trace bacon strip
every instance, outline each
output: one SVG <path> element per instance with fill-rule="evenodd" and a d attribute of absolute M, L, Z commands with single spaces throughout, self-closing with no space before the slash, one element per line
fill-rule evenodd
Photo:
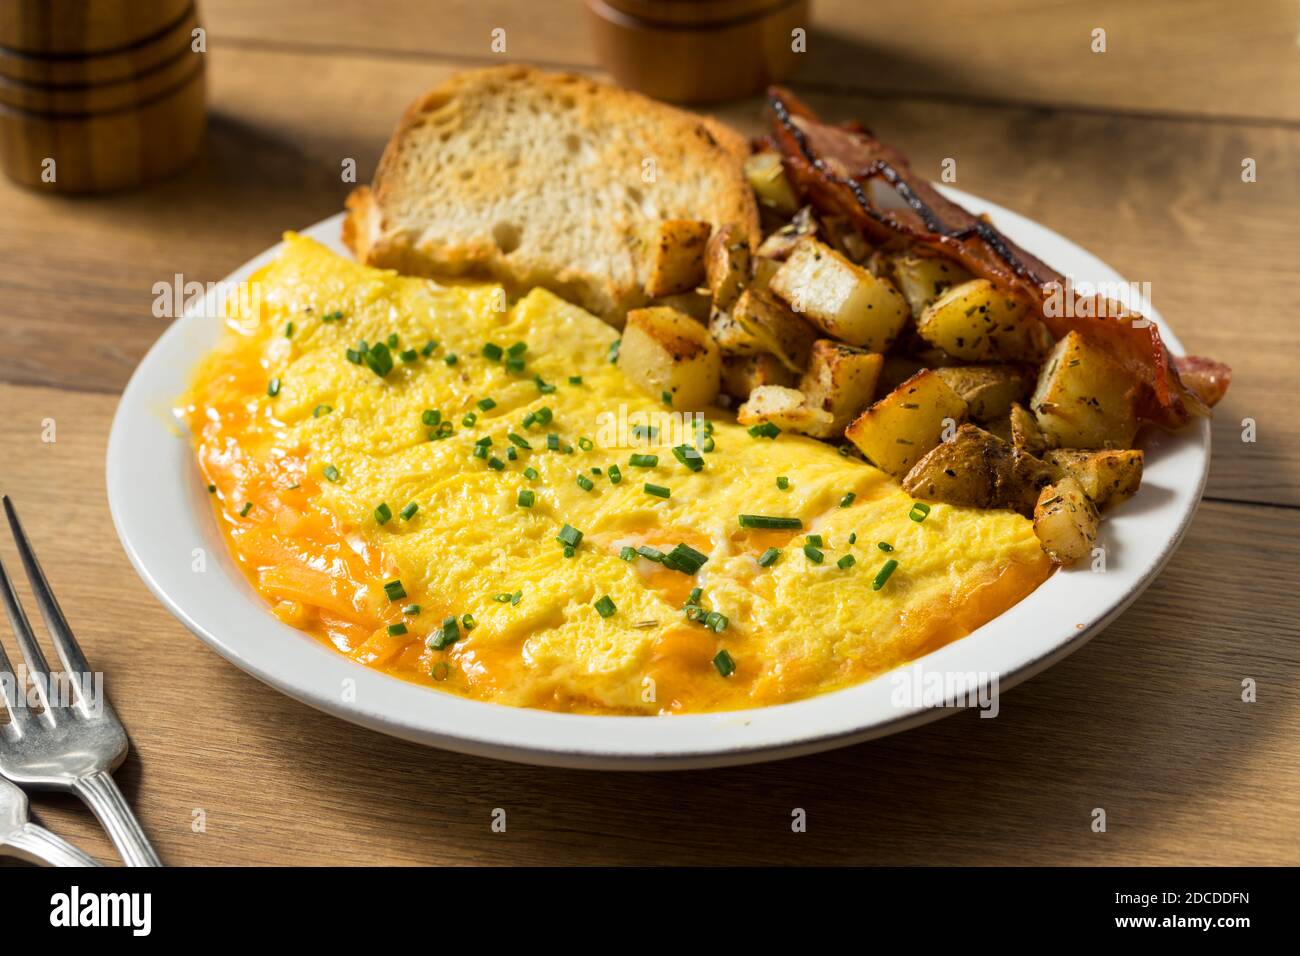
<path fill-rule="evenodd" d="M 1058 338 L 1074 330 L 1096 343 L 1132 374 L 1137 384 L 1133 397 L 1138 415 L 1145 420 L 1173 429 L 1186 423 L 1193 415 L 1204 414 L 1226 392 L 1232 371 L 1224 364 L 1193 357 L 1174 361 L 1168 354 L 1155 323 L 1133 313 L 1117 317 L 1099 301 L 1064 309 L 1043 308 L 1052 291 L 1068 289 L 1065 277 L 1011 241 L 984 218 L 977 217 L 940 194 L 928 181 L 914 173 L 902 153 L 878 140 L 860 124 L 826 125 L 788 90 L 773 86 L 768 93 L 773 119 L 773 136 L 793 185 L 823 211 L 845 215 L 878 243 L 900 235 L 926 246 L 1005 289 L 1022 295 L 1039 311 L 1046 326 Z M 881 189 L 893 191 L 897 201 L 885 206 L 878 199 Z"/>

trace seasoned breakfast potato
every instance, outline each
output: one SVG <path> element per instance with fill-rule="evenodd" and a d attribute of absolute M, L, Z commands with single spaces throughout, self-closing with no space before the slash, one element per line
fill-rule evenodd
<path fill-rule="evenodd" d="M 907 302 L 887 279 L 878 278 L 817 240 L 806 238 L 798 244 L 771 280 L 772 292 L 829 336 L 872 351 L 883 352 L 893 343 L 908 317 Z"/>
<path fill-rule="evenodd" d="M 760 204 L 782 215 L 792 215 L 800 206 L 792 185 L 785 173 L 780 155 L 773 151 L 763 151 L 749 156 L 744 163 L 744 173 Z"/>
<path fill-rule="evenodd" d="M 831 422 L 831 413 L 810 406 L 800 390 L 772 385 L 756 388 L 738 410 L 737 419 L 743 426 L 769 422 L 784 430 L 794 431 L 808 434 L 822 434 L 828 432 Z"/>
<path fill-rule="evenodd" d="M 917 330 L 924 339 L 949 354 L 970 361 L 1008 360 L 1034 362 L 1040 360 L 1050 345 L 1050 336 L 1040 320 L 1031 314 L 1025 303 L 996 288 L 986 279 L 973 279 L 950 288 L 924 309 L 917 321 Z"/>
<path fill-rule="evenodd" d="M 936 372 L 967 404 L 970 417 L 980 421 L 989 421 L 1008 413 L 1013 402 L 1023 400 L 1029 392 L 1031 381 L 1020 367 L 1009 365 L 971 365 L 936 368 Z"/>
<path fill-rule="evenodd" d="M 770 354 L 761 341 L 734 318 L 731 311 L 714 308 L 708 323 L 708 331 L 724 355 L 735 356 L 753 356 Z"/>
<path fill-rule="evenodd" d="M 1042 456 L 1047 447 L 1047 441 L 1031 412 L 1018 403 L 1013 403 L 1009 412 L 1009 429 L 1010 439 L 1014 446 L 1032 455 Z"/>
<path fill-rule="evenodd" d="M 1071 477 L 1066 477 L 1042 489 L 1033 513 L 1034 529 L 1043 549 L 1055 563 L 1069 565 L 1090 553 L 1098 531 L 1099 517 L 1096 507 L 1086 494 L 1078 481 Z"/>
<path fill-rule="evenodd" d="M 1032 515 L 1041 489 L 1053 481 L 1053 471 L 1045 464 L 990 433 L 971 424 L 962 424 L 951 439 L 940 443 L 912 467 L 903 480 L 903 488 L 918 498 L 985 509 L 1011 509 L 1028 517 Z"/>
<path fill-rule="evenodd" d="M 1074 479 L 1098 508 L 1116 505 L 1132 496 L 1140 487 L 1144 458 L 1142 450 L 1115 450 L 1085 451 L 1073 449 L 1062 449 L 1046 452 L 1043 460 L 1054 472 L 1057 478 L 1068 476 Z"/>
<path fill-rule="evenodd" d="M 710 238 L 705 248 L 705 271 L 706 283 L 711 292 L 713 307 L 721 309 L 729 309 L 739 296 L 749 278 L 751 254 L 748 243 L 740 227 L 735 224 L 727 224 L 718 229 Z"/>
<path fill-rule="evenodd" d="M 804 238 L 813 236 L 817 233 L 819 225 L 811 207 L 805 206 L 799 210 L 791 220 L 768 235 L 759 246 L 757 255 L 777 261 L 784 261 L 794 249 Z"/>
<path fill-rule="evenodd" d="M 618 355 L 618 365 L 629 378 L 657 399 L 670 395 L 673 408 L 681 410 L 702 408 L 714 402 L 719 387 L 721 366 L 720 351 L 704 326 L 677 310 L 664 307 L 652 307 L 629 311 Z"/>
<path fill-rule="evenodd" d="M 653 298 L 692 291 L 705 282 L 704 253 L 712 228 L 709 222 L 682 220 L 664 220 L 658 224 L 650 246 L 646 287 L 646 294 Z"/>
<path fill-rule="evenodd" d="M 793 387 L 796 381 L 795 376 L 778 358 L 768 353 L 747 356 L 723 355 L 721 376 L 722 390 L 733 398 L 745 400 L 753 390 L 762 386 L 773 385 Z"/>
<path fill-rule="evenodd" d="M 931 370 L 921 370 L 864 412 L 846 429 L 845 435 L 873 464 L 902 479 L 914 464 L 941 440 L 946 420 L 959 422 L 966 417 L 966 407 L 962 399 Z"/>
<path fill-rule="evenodd" d="M 949 288 L 970 279 L 970 273 L 958 264 L 942 258 L 902 254 L 890 259 L 891 274 L 896 284 L 908 303 L 914 317 L 919 318 L 925 309 Z"/>
<path fill-rule="evenodd" d="M 767 351 L 775 355 L 792 371 L 800 372 L 807 366 L 813 344 L 817 336 L 812 326 L 786 308 L 784 304 L 773 297 L 751 288 L 742 293 L 731 312 L 731 317 Z"/>
<path fill-rule="evenodd" d="M 1077 332 L 1071 332 L 1054 347 L 1043 366 L 1029 406 L 1050 443 L 1058 447 L 1086 449 L 1131 447 L 1139 423 L 1131 400 L 1135 383 L 1129 374 Z"/>
<path fill-rule="evenodd" d="M 771 281 L 783 263 L 776 260 L 761 256 L 756 256 L 752 259 L 751 270 L 751 277 L 748 288 L 758 292 L 770 294 Z"/>
<path fill-rule="evenodd" d="M 825 339 L 814 342 L 809 365 L 802 378 L 799 387 L 810 405 L 828 412 L 832 419 L 831 427 L 823 437 L 838 437 L 855 416 L 872 402 L 877 382 L 884 360 L 882 355 Z"/>

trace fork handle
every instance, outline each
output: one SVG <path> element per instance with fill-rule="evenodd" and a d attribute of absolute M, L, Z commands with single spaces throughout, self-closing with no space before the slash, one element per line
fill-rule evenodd
<path fill-rule="evenodd" d="M 77 848 L 53 833 L 33 823 L 28 822 L 10 834 L 0 846 L 0 855 L 7 855 L 33 863 L 57 867 L 99 867 L 99 863 Z"/>
<path fill-rule="evenodd" d="M 163 866 L 149 842 L 123 795 L 108 771 L 98 771 L 76 779 L 73 784 L 73 791 L 94 813 L 116 847 L 127 866 Z"/>

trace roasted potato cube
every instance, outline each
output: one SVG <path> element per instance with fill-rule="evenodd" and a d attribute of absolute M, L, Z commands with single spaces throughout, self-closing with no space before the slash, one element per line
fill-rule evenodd
<path fill-rule="evenodd" d="M 1045 463 L 1054 470 L 1056 477 L 1073 477 L 1098 509 L 1116 505 L 1132 496 L 1140 487 L 1144 458 L 1142 450 L 1115 450 L 1087 451 L 1072 449 L 1048 451 L 1044 456 Z"/>
<path fill-rule="evenodd" d="M 1069 565 L 1090 553 L 1098 531 L 1099 517 L 1096 507 L 1083 490 L 1078 481 L 1071 477 L 1066 477 L 1042 489 L 1033 513 L 1034 530 L 1043 549 L 1055 563 Z"/>
<path fill-rule="evenodd" d="M 1038 362 L 1050 346 L 1050 335 L 1039 319 L 1032 315 L 1024 302 L 996 288 L 987 279 L 973 279 L 950 288 L 924 309 L 917 321 L 917 330 L 924 339 L 951 355 L 970 361 L 984 361 L 1000 359 Z"/>
<path fill-rule="evenodd" d="M 1027 517 L 1032 516 L 1041 489 L 1053 481 L 1053 472 L 1048 466 L 990 433 L 971 424 L 962 424 L 951 439 L 940 443 L 912 467 L 903 480 L 903 488 L 916 497 L 953 504 L 986 509 L 1011 509 Z"/>
<path fill-rule="evenodd" d="M 915 463 L 941 441 L 946 421 L 959 422 L 966 416 L 965 403 L 932 370 L 922 370 L 871 406 L 848 426 L 844 435 L 876 466 L 902 479 Z"/>
<path fill-rule="evenodd" d="M 845 428 L 873 399 L 877 382 L 884 360 L 882 355 L 821 338 L 814 343 L 808 368 L 803 375 L 799 387 L 810 405 L 830 413 L 833 424 L 825 437 L 842 434 Z"/>
<path fill-rule="evenodd" d="M 967 404 L 970 417 L 980 421 L 986 421 L 1001 417 L 1009 411 L 1012 403 L 1024 399 L 1029 391 L 1031 383 L 1027 375 L 1019 367 L 1007 365 L 974 365 L 936 368 L 936 372 Z"/>
<path fill-rule="evenodd" d="M 919 318 L 925 309 L 949 288 L 970 279 L 970 273 L 960 265 L 942 258 L 906 254 L 893 257 L 890 263 L 892 277 L 908 303 L 913 316 Z"/>
<path fill-rule="evenodd" d="M 1071 332 L 1055 346 L 1042 368 L 1030 405 L 1040 427 L 1050 443 L 1057 447 L 1086 449 L 1131 447 L 1138 425 L 1132 398 L 1136 384 L 1130 374 L 1077 332 Z"/>
<path fill-rule="evenodd" d="M 756 388 L 738 410 L 737 419 L 743 426 L 769 422 L 784 430 L 820 435 L 828 432 L 831 424 L 830 413 L 810 406 L 800 390 L 773 385 Z"/>
<path fill-rule="evenodd" d="M 683 220 L 665 220 L 658 223 L 650 247 L 645 294 L 653 298 L 691 291 L 705 283 L 704 253 L 712 228 L 709 222 Z"/>
<path fill-rule="evenodd" d="M 808 323 L 788 310 L 784 304 L 772 297 L 751 288 L 741 293 L 730 315 L 742 328 L 757 340 L 764 350 L 776 355 L 792 371 L 801 372 L 807 365 L 816 333 Z"/>
<path fill-rule="evenodd" d="M 714 401 L 719 387 L 721 363 L 719 350 L 705 326 L 677 310 L 665 307 L 651 307 L 629 311 L 619 351 L 618 365 L 630 379 L 655 398 L 670 396 L 674 409 L 691 410 L 706 407 Z"/>
<path fill-rule="evenodd" d="M 779 227 L 764 239 L 757 250 L 759 256 L 778 261 L 784 261 L 798 244 L 806 237 L 815 235 L 818 229 L 818 224 L 811 207 L 805 206 L 799 210 L 789 222 Z"/>
<path fill-rule="evenodd" d="M 705 269 L 706 283 L 712 294 L 713 306 L 720 309 L 729 309 L 740 294 L 749 278 L 751 253 L 748 243 L 737 224 L 729 224 L 720 228 L 710 238 L 705 249 Z"/>
<path fill-rule="evenodd" d="M 753 356 L 769 354 L 760 340 L 737 321 L 729 310 L 714 309 L 709 321 L 708 330 L 723 354 L 731 356 Z"/>
<path fill-rule="evenodd" d="M 755 388 L 771 385 L 790 387 L 795 385 L 795 375 L 778 359 L 768 352 L 756 355 L 743 356 L 723 355 L 721 378 L 723 391 L 735 398 L 745 400 Z"/>
<path fill-rule="evenodd" d="M 776 260 L 761 256 L 755 256 L 752 261 L 751 268 L 751 279 L 747 287 L 758 292 L 770 294 L 771 281 L 782 264 Z"/>
<path fill-rule="evenodd" d="M 1032 414 L 1018 403 L 1013 403 L 1009 412 L 1008 423 L 1010 439 L 1014 446 L 1034 456 L 1042 456 L 1047 447 L 1047 441 Z"/>
<path fill-rule="evenodd" d="M 906 301 L 887 279 L 878 278 L 832 249 L 814 239 L 803 239 L 771 279 L 771 291 L 830 337 L 882 353 L 893 343 L 908 316 Z"/>
<path fill-rule="evenodd" d="M 800 206 L 793 187 L 784 170 L 781 156 L 772 150 L 752 154 L 744 163 L 744 173 L 760 204 L 782 215 L 793 215 Z"/>

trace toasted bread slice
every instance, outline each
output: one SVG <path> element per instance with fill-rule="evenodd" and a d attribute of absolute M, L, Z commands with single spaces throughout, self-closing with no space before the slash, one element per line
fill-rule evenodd
<path fill-rule="evenodd" d="M 645 305 L 649 253 L 646 243 L 661 220 L 703 220 L 718 227 L 734 222 L 753 247 L 759 239 L 758 209 L 741 167 L 749 151 L 746 140 L 725 125 L 577 75 L 547 73 L 519 65 L 464 72 L 425 94 L 406 111 L 384 153 L 371 186 L 357 188 L 349 198 L 343 238 L 362 262 L 415 275 L 488 277 L 519 293 L 537 285 L 548 288 L 621 327 L 628 309 Z"/>

